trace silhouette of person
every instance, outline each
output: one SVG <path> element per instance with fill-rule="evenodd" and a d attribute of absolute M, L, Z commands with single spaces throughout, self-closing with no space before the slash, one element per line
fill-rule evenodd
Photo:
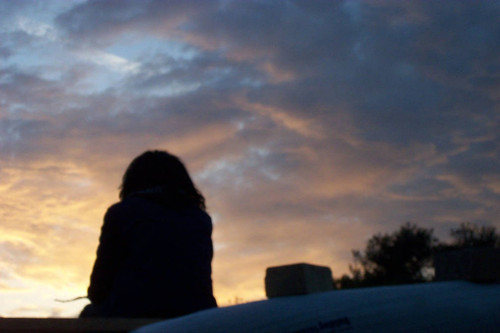
<path fill-rule="evenodd" d="M 120 201 L 109 208 L 105 215 L 100 237 L 96 260 L 91 274 L 88 296 L 91 302 L 81 312 L 80 317 L 129 317 L 170 318 L 217 306 L 212 290 L 211 267 L 213 248 L 211 237 L 212 229 L 211 219 L 205 210 L 205 199 L 192 181 L 185 167 L 178 157 L 164 151 L 147 151 L 134 159 L 125 172 L 120 189 Z"/>

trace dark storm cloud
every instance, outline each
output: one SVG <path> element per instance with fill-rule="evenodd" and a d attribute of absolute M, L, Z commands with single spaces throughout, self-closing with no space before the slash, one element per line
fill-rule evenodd
<path fill-rule="evenodd" d="M 224 119 L 228 122 L 249 118 L 253 112 L 230 100 L 236 96 L 264 105 L 279 108 L 288 114 L 307 117 L 321 123 L 326 140 L 319 143 L 307 143 L 328 155 L 328 145 L 341 150 L 331 158 L 343 157 L 345 166 L 338 172 L 345 174 L 357 161 L 373 169 L 402 170 L 413 168 L 409 161 L 392 161 L 394 151 L 373 159 L 368 152 L 371 142 L 381 142 L 391 146 L 409 147 L 416 142 L 433 145 L 444 160 L 438 169 L 443 173 L 453 172 L 458 178 L 477 177 L 481 173 L 470 173 L 471 166 L 460 162 L 460 156 L 450 155 L 451 150 L 466 149 L 461 155 L 468 161 L 476 159 L 474 146 L 466 143 L 486 135 L 483 145 L 492 144 L 491 134 L 497 129 L 495 121 L 496 100 L 490 92 L 494 90 L 498 48 L 494 42 L 499 30 L 495 23 L 498 6 L 493 3 L 472 4 L 463 2 L 450 6 L 421 3 L 321 2 L 240 2 L 166 3 L 157 1 L 138 2 L 89 1 L 76 6 L 60 16 L 57 21 L 73 39 L 112 42 L 122 35 L 141 32 L 157 34 L 165 38 L 183 38 L 199 51 L 195 58 L 177 60 L 159 55 L 152 62 L 142 64 L 140 72 L 129 78 L 120 91 L 134 90 L 140 94 L 174 83 L 189 90 L 177 96 L 170 97 L 128 98 L 120 94 L 119 90 L 88 98 L 85 109 L 104 110 L 104 115 L 95 114 L 90 121 L 85 113 L 62 118 L 69 123 L 78 123 L 95 133 L 104 131 L 116 135 L 127 132 L 166 132 L 179 135 L 179 129 L 188 126 L 194 127 Z M 284 174 L 297 172 L 300 164 L 290 163 L 289 152 L 294 145 L 292 137 L 281 136 L 274 145 L 275 154 L 288 163 L 277 163 L 273 168 Z M 52 82 L 36 82 L 37 78 L 17 75 L 12 86 L 25 85 L 33 102 L 39 102 L 38 96 L 55 95 Z M 362 149 L 332 141 L 342 131 L 344 140 L 360 140 L 369 147 Z M 282 81 L 272 82 L 272 72 L 266 69 L 266 64 L 289 76 Z M 492 152 L 485 165 L 498 165 L 498 152 Z M 126 103 L 129 113 L 114 117 L 107 115 L 114 110 L 123 110 Z M 440 173 L 436 172 L 422 177 L 428 181 Z M 238 135 L 243 136 L 250 130 L 244 129 Z M 9 95 L 11 100 L 16 98 L 13 90 Z"/>
<path fill-rule="evenodd" d="M 498 123 L 496 88 L 498 84 L 499 46 L 496 42 L 500 33 L 497 21 L 499 6 L 494 2 L 443 2 L 438 4 L 418 2 L 243 1 L 174 2 L 148 1 L 139 5 L 135 2 L 88 1 L 59 16 L 57 21 L 72 39 L 110 44 L 121 36 L 149 33 L 161 38 L 181 40 L 197 50 L 195 58 L 179 60 L 160 55 L 150 62 L 143 63 L 139 72 L 128 81 L 129 87 L 145 92 L 174 82 L 182 86 L 198 85 L 188 92 L 172 98 L 158 98 L 152 105 L 166 114 L 184 114 L 189 121 L 209 122 L 220 119 L 249 120 L 256 111 L 251 108 L 257 104 L 281 110 L 287 115 L 307 118 L 320 126 L 323 139 L 319 141 L 304 140 L 303 144 L 323 153 L 321 163 L 344 177 L 361 181 L 360 173 L 370 174 L 360 190 L 370 187 L 396 195 L 413 192 L 412 187 L 422 184 L 422 194 L 435 189 L 439 192 L 450 185 L 465 196 L 466 188 L 458 190 L 458 186 L 474 186 L 467 178 L 488 178 L 498 164 L 499 153 L 493 149 L 487 159 L 476 157 L 476 141 L 485 146 L 494 145 Z M 293 135 L 280 130 L 267 138 L 273 142 L 271 155 L 280 156 L 264 163 L 283 177 L 308 170 L 299 162 L 291 164 L 292 150 L 299 148 Z M 413 150 L 420 145 L 416 160 L 401 156 L 401 149 Z M 240 137 L 257 138 L 249 127 L 237 132 Z M 241 103 L 234 103 L 234 96 L 247 101 L 246 109 Z M 453 179 L 443 180 L 442 175 L 452 175 Z M 461 155 L 468 163 L 460 163 Z"/>
<path fill-rule="evenodd" d="M 293 79 L 281 84 L 265 84 L 249 91 L 251 100 L 282 107 L 289 111 L 320 118 L 328 124 L 334 121 L 330 116 L 341 111 L 341 105 L 351 105 L 350 115 L 363 140 L 377 140 L 406 145 L 413 141 L 432 142 L 444 150 L 452 147 L 450 133 L 470 127 L 470 113 L 492 115 L 496 103 L 491 94 L 498 80 L 493 73 L 498 72 L 499 34 L 497 19 L 499 8 L 495 2 L 470 3 L 465 1 L 433 5 L 423 2 L 329 2 L 323 1 L 267 2 L 253 1 L 237 2 L 169 3 L 150 1 L 139 6 L 136 2 L 91 1 L 83 4 L 62 15 L 58 21 L 74 37 L 83 39 L 131 33 L 135 29 L 162 33 L 165 38 L 185 38 L 203 49 L 218 49 L 223 51 L 227 59 L 203 57 L 204 65 L 217 66 L 221 61 L 235 59 L 249 63 L 261 70 L 264 63 L 269 63 L 277 69 L 292 74 Z M 195 73 L 199 68 L 194 61 L 192 67 L 178 68 L 162 78 L 166 80 Z M 151 84 L 162 79 L 155 75 L 142 83 Z M 223 78 L 224 82 L 235 83 L 231 78 Z M 488 126 L 479 122 L 474 128 Z M 110 13 L 106 20 L 102 20 L 104 13 Z"/>
<path fill-rule="evenodd" d="M 177 0 L 173 1 L 144 0 L 139 2 L 131 0 L 122 1 L 118 0 L 105 1 L 97 0 L 85 2 L 75 6 L 57 17 L 56 22 L 61 27 L 69 34 L 70 38 L 88 44 L 112 44 L 117 34 L 132 33 L 144 31 L 155 31 L 160 34 L 171 28 L 177 28 L 188 19 L 195 19 L 198 14 L 205 12 L 212 12 L 212 8 L 217 6 L 214 1 L 197 1 L 193 2 Z"/>

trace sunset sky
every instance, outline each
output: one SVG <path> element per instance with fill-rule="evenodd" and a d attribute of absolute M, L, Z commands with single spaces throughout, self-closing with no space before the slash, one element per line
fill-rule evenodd
<path fill-rule="evenodd" d="M 87 302 L 58 303 L 53 300 L 85 296 L 105 209 L 118 200 L 118 188 L 123 172 L 133 158 L 147 149 L 164 149 L 182 158 L 205 197 L 214 225 L 215 255 L 213 265 L 214 293 L 221 305 L 230 304 L 237 297 L 246 301 L 264 299 L 264 276 L 266 267 L 303 261 L 332 267 L 334 278 L 348 272 L 352 249 L 360 249 L 374 233 L 394 231 L 407 220 L 434 230 L 439 239 L 446 240 L 450 229 L 465 221 L 500 226 L 500 1 L 218 1 L 106 0 L 82 1 L 48 0 L 0 0 L 0 316 L 75 316 Z"/>

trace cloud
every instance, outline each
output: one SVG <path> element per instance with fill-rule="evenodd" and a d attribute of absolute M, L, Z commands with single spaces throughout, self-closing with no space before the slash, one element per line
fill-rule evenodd
<path fill-rule="evenodd" d="M 8 20 L 0 26 L 0 107 L 0 235 L 2 261 L 8 263 L 8 300 L 39 299 L 32 313 L 51 314 L 57 286 L 69 298 L 85 293 L 102 217 L 106 207 L 116 200 L 121 176 L 131 159 L 146 149 L 160 148 L 181 156 L 205 196 L 215 222 L 214 237 L 216 249 L 214 265 L 215 290 L 222 304 L 237 296 L 249 300 L 263 297 L 262 278 L 267 266 L 303 261 L 332 266 L 335 277 L 347 271 L 351 248 L 360 248 L 373 233 L 392 231 L 407 220 L 435 229 L 439 237 L 445 237 L 451 225 L 467 220 L 500 226 L 499 211 L 498 68 L 499 6 L 496 2 L 288 1 L 91 1 L 69 2 L 21 2 L 19 7 L 0 1 L 0 11 Z M 23 305 L 13 301 L 11 308 L 0 308 L 4 314 Z M 34 285 L 45 291 L 33 294 Z"/>
<path fill-rule="evenodd" d="M 118 56 L 111 54 L 95 50 L 87 51 L 79 53 L 83 58 L 99 65 L 106 66 L 112 70 L 120 72 L 131 73 L 137 72 L 139 65 L 138 63 L 132 62 Z"/>

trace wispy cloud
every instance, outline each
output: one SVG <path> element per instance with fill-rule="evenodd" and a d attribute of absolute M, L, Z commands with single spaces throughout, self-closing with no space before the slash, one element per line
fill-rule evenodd
<path fill-rule="evenodd" d="M 136 62 L 128 60 L 118 56 L 98 50 L 86 50 L 78 53 L 77 55 L 83 58 L 83 59 L 105 67 L 111 70 L 119 72 L 126 74 L 133 74 L 138 72 L 140 64 Z"/>

